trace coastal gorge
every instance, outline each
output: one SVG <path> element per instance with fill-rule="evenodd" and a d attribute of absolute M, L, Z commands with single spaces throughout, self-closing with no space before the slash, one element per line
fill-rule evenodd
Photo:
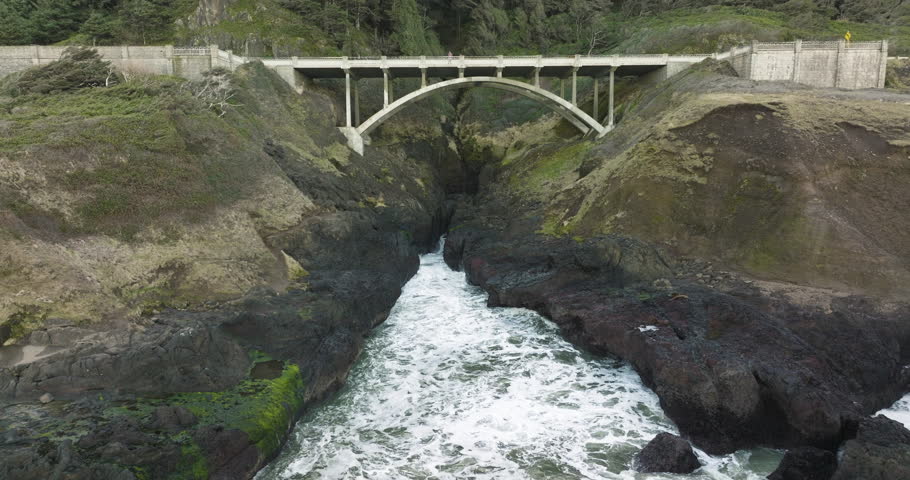
<path fill-rule="evenodd" d="M 557 6 L 543 1 L 138 0 L 73 2 L 70 6 L 14 1 L 1 6 L 0 45 L 60 47 L 60 57 L 12 68 L 0 80 L 0 480 L 61 480 L 433 478 L 538 479 L 910 479 L 910 103 L 910 13 L 904 3 L 765 2 L 740 6 L 580 0 Z M 658 77 L 629 67 L 605 68 L 599 89 L 580 67 L 559 76 L 521 77 L 506 68 L 488 74 L 534 85 L 561 104 L 479 83 L 432 93 L 372 124 L 359 152 L 350 145 L 352 92 L 343 75 L 295 79 L 269 62 L 309 59 L 466 58 L 655 58 L 659 53 L 692 59 L 683 67 Z M 745 76 L 733 53 L 762 44 L 797 50 L 828 42 L 845 56 L 848 29 L 856 42 L 878 42 L 881 71 L 856 65 L 876 86 L 812 85 L 792 71 L 790 79 L 762 80 Z M 357 112 L 367 118 L 412 91 L 460 78 L 456 62 L 453 71 L 357 77 Z M 122 46 L 179 50 L 187 56 L 229 51 L 228 66 L 153 75 L 110 55 Z M 586 133 L 557 107 L 564 103 L 609 128 Z"/>

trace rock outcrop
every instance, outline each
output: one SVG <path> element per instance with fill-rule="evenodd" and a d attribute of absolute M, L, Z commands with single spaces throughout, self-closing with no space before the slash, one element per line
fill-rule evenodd
<path fill-rule="evenodd" d="M 657 435 L 635 456 L 634 465 L 637 471 L 647 473 L 678 473 L 685 474 L 693 472 L 701 466 L 690 444 L 678 436 L 665 432 Z"/>
<path fill-rule="evenodd" d="M 832 478 L 836 480 L 861 479 L 878 480 L 910 480 L 910 432 L 902 424 L 883 416 L 876 417 L 863 419 L 856 427 L 855 436 L 844 443 L 840 462 Z"/>
<path fill-rule="evenodd" d="M 459 208 L 446 244 L 446 261 L 490 294 L 489 304 L 532 308 L 555 321 L 568 339 L 588 349 L 628 360 L 660 397 L 663 408 L 687 438 L 711 454 L 756 445 L 836 449 L 859 419 L 893 402 L 910 388 L 910 333 L 907 280 L 909 275 L 904 210 L 910 177 L 906 161 L 910 136 L 905 97 L 886 93 L 834 93 L 791 90 L 787 85 L 758 85 L 721 75 L 713 67 L 696 69 L 635 99 L 638 106 L 606 140 L 558 143 L 537 137 L 532 126 L 501 149 L 498 159 L 484 169 L 478 196 Z"/>
<path fill-rule="evenodd" d="M 7 326 L 0 362 L 0 477 L 21 479 L 74 478 L 251 478 L 277 451 L 305 405 L 339 388 L 360 351 L 365 333 L 385 319 L 403 285 L 418 268 L 418 254 L 434 247 L 451 214 L 445 195 L 458 180 L 457 154 L 416 161 L 424 151 L 448 152 L 450 142 L 440 127 L 410 127 L 413 138 L 384 138 L 380 132 L 364 157 L 354 156 L 336 128 L 331 99 L 318 92 L 294 93 L 273 73 L 254 63 L 235 72 L 236 107 L 221 117 L 198 104 L 174 81 L 150 79 L 106 92 L 83 92 L 35 103 L 20 98 L 17 112 L 0 111 L 9 132 L 44 126 L 23 123 L 22 114 L 51 105 L 100 102 L 99 111 L 118 122 L 165 136 L 161 152 L 133 131 L 110 137 L 108 118 L 91 110 L 73 117 L 47 110 L 51 127 L 85 139 L 79 146 L 59 145 L 53 135 L 16 149 L 0 140 L 0 246 L 30 267 L 3 272 L 0 324 Z M 178 105 L 164 118 L 142 110 L 145 104 Z M 415 109 L 409 120 L 426 126 L 428 111 Z M 435 168 L 439 162 L 455 162 L 442 174 Z M 109 208 L 102 218 L 91 216 L 97 208 Z M 66 169 L 54 166 L 68 157 Z"/>
<path fill-rule="evenodd" d="M 788 451 L 784 456 L 778 468 L 768 476 L 768 480 L 830 480 L 837 467 L 837 457 L 832 451 L 811 447 L 799 447 Z"/>

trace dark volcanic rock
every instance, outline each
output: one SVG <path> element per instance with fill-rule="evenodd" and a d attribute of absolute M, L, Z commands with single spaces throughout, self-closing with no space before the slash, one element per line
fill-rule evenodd
<path fill-rule="evenodd" d="M 198 420 L 194 414 L 184 407 L 178 406 L 163 406 L 155 409 L 153 413 L 153 428 L 164 430 L 177 431 L 183 430 L 196 424 Z"/>
<path fill-rule="evenodd" d="M 812 447 L 799 447 L 788 451 L 783 458 L 777 469 L 766 478 L 770 480 L 829 480 L 837 467 L 837 458 L 833 452 Z"/>
<path fill-rule="evenodd" d="M 190 478 L 206 467 L 211 478 L 249 478 L 274 456 L 303 405 L 328 395 L 341 385 L 362 348 L 365 334 L 387 317 L 403 286 L 419 267 L 418 254 L 431 250 L 447 227 L 452 208 L 445 193 L 462 190 L 471 179 L 454 153 L 423 159 L 427 152 L 448 151 L 446 136 L 396 139 L 392 144 L 368 148 L 364 156 L 348 156 L 343 136 L 337 131 L 329 100 L 312 92 L 304 92 L 305 103 L 278 78 L 254 65 L 264 76 L 244 103 L 256 116 L 273 115 L 287 106 L 308 111 L 307 131 L 317 143 L 302 150 L 286 148 L 304 140 L 297 133 L 269 131 L 275 138 L 262 138 L 263 161 L 274 162 L 312 204 L 294 225 L 256 230 L 264 244 L 276 255 L 275 280 L 250 290 L 243 298 L 196 305 L 189 311 L 164 310 L 139 318 L 113 318 L 106 322 L 48 321 L 17 342 L 16 348 L 47 346 L 48 353 L 21 363 L 22 356 L 0 366 L 0 478 L 51 479 L 64 457 L 67 479 L 135 478 L 140 472 L 149 478 Z M 179 406 L 183 393 L 204 392 L 232 400 L 190 410 Z M 249 410 L 225 417 L 216 416 L 238 405 L 236 401 L 261 395 L 267 396 Z M 66 440 L 75 444 L 66 456 L 57 453 Z M 57 400 L 45 406 L 36 402 L 45 393 Z M 304 269 L 290 269 L 284 255 L 291 257 Z M 245 428 L 252 422 L 264 432 L 248 433 Z M 0 344 L 10 332 L 0 331 Z M 253 393 L 236 389 L 252 387 Z"/>
<path fill-rule="evenodd" d="M 21 399 L 34 399 L 48 392 L 58 399 L 76 398 L 88 392 L 116 388 L 137 393 L 157 394 L 163 392 L 210 391 L 222 390 L 236 384 L 245 376 L 249 361 L 247 352 L 233 340 L 219 330 L 216 322 L 225 318 L 215 313 L 190 316 L 185 315 L 145 321 L 133 328 L 110 331 L 86 337 L 66 351 L 39 361 L 0 371 L 0 398 Z"/>
<path fill-rule="evenodd" d="M 659 280 L 674 277 L 660 253 L 644 243 L 616 236 L 598 237 L 582 241 L 529 234 L 526 227 L 506 218 L 480 217 L 452 219 L 463 227 L 447 236 L 445 255 L 448 265 L 465 269 L 469 282 L 483 287 L 489 294 L 489 305 L 531 308 L 552 319 L 570 341 L 595 352 L 616 355 L 630 362 L 660 398 L 662 407 L 692 442 L 710 453 L 726 453 L 758 444 L 788 447 L 807 445 L 833 450 L 840 444 L 850 421 L 893 403 L 909 387 L 910 373 L 901 367 L 910 361 L 910 324 L 906 307 L 883 313 L 861 297 L 836 298 L 830 311 L 792 304 L 786 298 L 772 297 L 743 282 L 723 291 L 675 277 L 670 290 Z"/>
<path fill-rule="evenodd" d="M 245 432 L 234 429 L 225 429 L 219 426 L 209 426 L 199 430 L 195 436 L 196 441 L 204 451 L 208 462 L 209 478 L 213 480 L 225 480 L 244 479 L 252 477 L 255 473 L 259 464 L 259 453 L 255 446 L 251 444 L 249 437 Z"/>
<path fill-rule="evenodd" d="M 902 424 L 880 415 L 873 418 L 866 418 L 860 421 L 854 438 L 847 441 L 843 444 L 841 461 L 833 477 L 834 480 L 851 480 L 855 479 L 872 480 L 910 480 L 910 432 Z"/>
<path fill-rule="evenodd" d="M 697 469 L 701 466 L 689 443 L 676 435 L 664 432 L 653 438 L 635 458 L 635 467 L 637 471 L 648 473 L 690 473 Z"/>

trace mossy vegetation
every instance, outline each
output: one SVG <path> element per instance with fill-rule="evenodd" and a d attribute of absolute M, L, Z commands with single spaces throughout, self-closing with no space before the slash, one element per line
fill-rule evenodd
<path fill-rule="evenodd" d="M 125 415 L 150 425 L 147 433 L 156 434 L 151 428 L 151 417 L 156 408 L 162 406 L 184 407 L 196 416 L 198 423 L 195 427 L 175 433 L 157 432 L 158 435 L 167 435 L 170 442 L 179 445 L 181 456 L 175 471 L 167 478 L 178 479 L 208 479 L 210 468 L 205 454 L 193 437 L 194 428 L 217 424 L 227 430 L 237 429 L 246 433 L 251 444 L 256 446 L 261 461 L 271 456 L 277 451 L 303 404 L 304 386 L 299 366 L 284 362 L 276 378 L 250 378 L 231 389 L 221 392 L 180 393 L 159 399 L 147 398 L 121 402 L 105 410 L 104 418 L 111 419 Z M 262 352 L 252 351 L 251 356 L 251 372 L 260 364 L 278 362 Z M 143 465 L 129 466 L 141 470 Z"/>
<path fill-rule="evenodd" d="M 181 448 L 181 459 L 177 466 L 177 472 L 169 477 L 174 480 L 181 479 L 204 480 L 209 479 L 209 468 L 203 452 L 196 442 L 191 439 L 187 438 Z"/>
<path fill-rule="evenodd" d="M 37 306 L 31 305 L 25 305 L 20 307 L 18 311 L 10 316 L 4 325 L 3 325 L 8 332 L 5 338 L 0 338 L 0 347 L 8 340 L 16 340 L 21 338 L 37 328 L 41 328 L 47 318 L 47 310 Z"/>
<path fill-rule="evenodd" d="M 537 190 L 554 187 L 553 181 L 576 171 L 583 161 L 585 156 L 592 146 L 591 141 L 581 141 L 574 144 L 554 149 L 542 154 L 538 157 L 526 159 L 516 172 L 510 176 L 509 182 L 512 187 L 527 190 Z"/>
<path fill-rule="evenodd" d="M 292 364 L 286 364 L 280 376 L 273 380 L 259 379 L 251 379 L 226 392 L 196 393 L 179 394 L 167 399 L 168 404 L 185 407 L 195 414 L 202 424 L 216 424 L 241 430 L 248 433 L 251 443 L 255 444 L 263 457 L 268 457 L 278 449 L 285 432 L 289 429 L 302 404 L 304 387 L 299 368 Z"/>

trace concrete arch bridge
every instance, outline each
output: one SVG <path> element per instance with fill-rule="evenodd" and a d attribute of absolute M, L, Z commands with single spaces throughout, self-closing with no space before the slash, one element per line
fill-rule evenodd
<path fill-rule="evenodd" d="M 351 148 L 361 154 L 370 132 L 408 105 L 441 91 L 474 87 L 489 87 L 521 94 L 545 105 L 565 118 L 583 134 L 601 137 L 614 128 L 613 103 L 615 76 L 640 76 L 646 81 L 660 81 L 703 59 L 717 55 L 692 55 L 678 56 L 660 55 L 586 56 L 576 55 L 561 57 L 527 56 L 515 57 L 437 57 L 311 58 L 263 59 L 264 65 L 277 71 L 282 78 L 299 91 L 303 91 L 312 79 L 332 78 L 345 80 L 345 124 L 341 128 Z M 383 108 L 361 123 L 358 80 L 365 78 L 383 78 Z M 593 77 L 594 102 L 590 112 L 583 111 L 578 104 L 578 76 Z M 395 100 L 391 81 L 395 78 L 420 78 L 420 88 Z M 560 93 L 556 94 L 541 87 L 540 77 L 560 78 Z M 598 112 L 601 79 L 607 80 L 608 112 Z M 435 83 L 429 83 L 431 78 L 443 79 Z M 572 93 L 566 97 L 567 83 Z"/>

